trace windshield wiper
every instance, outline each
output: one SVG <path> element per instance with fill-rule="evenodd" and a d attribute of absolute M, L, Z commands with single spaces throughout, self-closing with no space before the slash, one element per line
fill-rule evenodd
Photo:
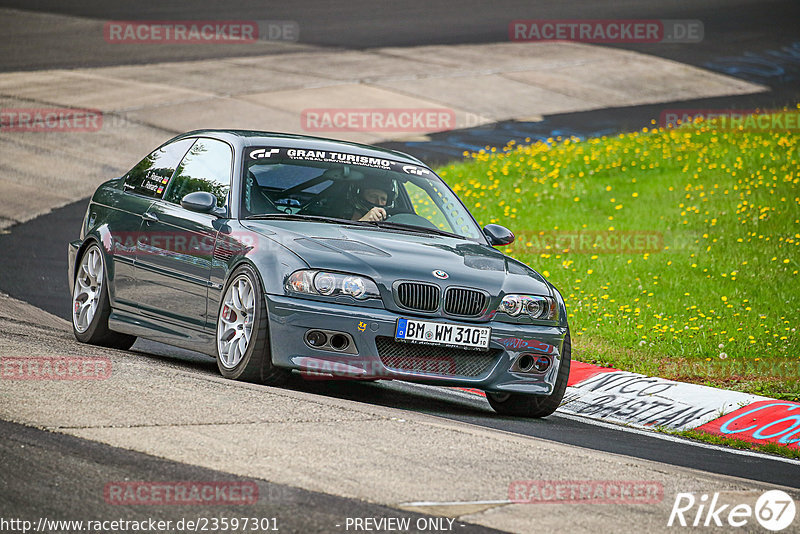
<path fill-rule="evenodd" d="M 345 224 L 359 226 L 375 227 L 399 230 L 425 234 L 433 234 L 461 239 L 468 239 L 463 236 L 445 231 L 437 228 L 425 227 L 407 224 L 383 221 L 363 221 L 304 214 L 276 213 L 270 213 L 266 214 L 256 214 L 245 217 L 246 220 L 268 220 L 272 219 L 299 220 L 303 220 L 336 224 Z"/>
<path fill-rule="evenodd" d="M 430 233 L 447 237 L 452 237 L 462 239 L 467 239 L 463 236 L 445 231 L 437 228 L 417 226 L 408 224 L 383 221 L 370 221 L 366 223 L 383 228 L 412 231 L 419 233 Z"/>
<path fill-rule="evenodd" d="M 269 213 L 267 214 L 258 214 L 245 217 L 246 220 L 268 220 L 273 219 L 302 220 L 338 224 L 346 224 L 360 226 L 369 226 L 370 224 L 366 222 L 339 218 L 313 215 L 303 214 L 277 213 Z"/>

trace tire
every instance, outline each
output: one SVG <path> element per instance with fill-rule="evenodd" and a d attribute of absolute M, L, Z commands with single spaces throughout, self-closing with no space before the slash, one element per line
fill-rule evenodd
<path fill-rule="evenodd" d="M 103 253 L 97 244 L 93 244 L 86 248 L 76 264 L 71 316 L 74 336 L 79 342 L 123 350 L 130 349 L 137 337 L 111 331 L 108 326 L 108 320 L 111 310 L 106 279 L 106 272 Z"/>
<path fill-rule="evenodd" d="M 216 360 L 221 374 L 226 378 L 276 386 L 286 384 L 291 374 L 290 370 L 276 367 L 272 364 L 270 349 L 267 311 L 262 289 L 257 275 L 249 265 L 244 265 L 234 271 L 225 287 L 217 316 L 216 339 L 217 343 Z"/>
<path fill-rule="evenodd" d="M 571 358 L 571 338 L 568 330 L 563 343 L 563 349 L 555 386 L 553 391 L 550 395 L 544 396 L 502 393 L 487 393 L 487 399 L 494 410 L 501 415 L 508 415 L 532 418 L 541 418 L 551 415 L 559 406 L 564 396 L 568 382 Z"/>

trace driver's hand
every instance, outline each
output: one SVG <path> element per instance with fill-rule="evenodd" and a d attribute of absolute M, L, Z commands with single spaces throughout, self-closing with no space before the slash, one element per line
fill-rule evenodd
<path fill-rule="evenodd" d="M 380 207 L 373 207 L 362 217 L 358 220 L 363 221 L 382 221 L 386 219 L 387 215 L 386 210 Z"/>

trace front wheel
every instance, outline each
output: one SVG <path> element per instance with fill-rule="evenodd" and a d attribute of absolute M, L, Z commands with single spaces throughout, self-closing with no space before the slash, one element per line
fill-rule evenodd
<path fill-rule="evenodd" d="M 272 364 L 270 350 L 267 313 L 262 289 L 257 275 L 249 265 L 243 265 L 234 272 L 227 284 L 219 310 L 216 334 L 217 342 L 217 358 L 218 367 L 222 375 L 227 378 L 271 385 L 281 385 L 287 381 L 291 371 L 276 367 Z"/>
<path fill-rule="evenodd" d="M 92 244 L 84 251 L 77 264 L 72 302 L 72 321 L 74 337 L 80 342 L 124 350 L 130 349 L 137 337 L 111 331 L 108 327 L 108 320 L 111 310 L 106 281 L 106 272 L 103 254 L 98 245 Z"/>
<path fill-rule="evenodd" d="M 563 348 L 558 372 L 554 390 L 550 395 L 542 396 L 507 393 L 487 393 L 487 399 L 494 410 L 499 414 L 535 418 L 541 418 L 551 415 L 559 406 L 564 396 L 568 382 L 571 358 L 571 338 L 568 330 L 563 343 Z"/>

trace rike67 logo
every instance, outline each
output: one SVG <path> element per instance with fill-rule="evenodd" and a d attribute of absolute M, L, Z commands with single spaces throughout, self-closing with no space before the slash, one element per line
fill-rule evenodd
<path fill-rule="evenodd" d="M 715 493 L 711 496 L 703 494 L 698 498 L 694 493 L 678 493 L 668 520 L 667 526 L 696 527 L 721 526 L 742 527 L 749 525 L 751 530 L 755 522 L 765 529 L 776 532 L 781 531 L 792 525 L 796 514 L 796 505 L 791 496 L 781 490 L 770 490 L 761 495 L 753 506 L 743 503 L 722 503 L 720 497 L 720 493 Z"/>

